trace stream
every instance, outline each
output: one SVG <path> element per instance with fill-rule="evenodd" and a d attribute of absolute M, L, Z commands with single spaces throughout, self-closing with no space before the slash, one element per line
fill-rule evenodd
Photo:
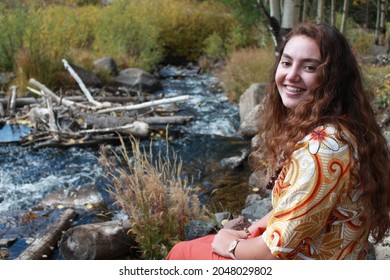
<path fill-rule="evenodd" d="M 236 167 L 223 164 L 224 159 L 240 155 L 251 146 L 249 140 L 242 139 L 237 133 L 239 122 L 238 105 L 229 101 L 222 89 L 217 78 L 208 74 L 198 74 L 196 69 L 167 67 L 160 71 L 163 86 L 162 93 L 165 97 L 173 97 L 183 95 L 192 95 L 190 100 L 176 105 L 182 112 L 194 114 L 194 119 L 187 124 L 175 127 L 179 136 L 171 137 L 169 145 L 182 161 L 184 174 L 189 177 L 198 188 L 200 201 L 213 211 L 229 211 L 237 214 L 244 207 L 245 199 L 250 192 L 248 182 L 250 171 L 246 164 Z M 32 226 L 22 222 L 28 212 L 46 196 L 52 192 L 61 189 L 75 188 L 88 184 L 94 184 L 107 199 L 105 191 L 107 182 L 103 178 L 103 171 L 97 160 L 99 153 L 98 147 L 42 148 L 37 150 L 27 147 L 22 147 L 12 142 L 29 132 L 27 128 L 5 125 L 0 131 L 0 238 L 17 238 L 15 244 L 8 249 L 9 259 L 15 258 L 27 246 L 29 238 L 41 234 L 46 225 L 37 223 Z M 165 137 L 157 138 L 152 141 L 153 150 L 157 152 L 166 146 Z M 94 222 L 97 217 L 86 212 L 84 216 L 78 218 L 80 223 Z M 151 140 L 142 140 L 142 145 L 149 146 Z M 56 215 L 49 214 L 54 220 Z M 56 254 L 53 258 L 62 258 Z M 41 223 L 49 223 L 49 219 Z"/>

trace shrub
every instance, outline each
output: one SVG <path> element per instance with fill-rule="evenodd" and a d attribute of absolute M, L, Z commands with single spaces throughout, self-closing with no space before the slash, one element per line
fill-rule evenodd
<path fill-rule="evenodd" d="M 172 156 L 173 160 L 170 159 L 168 144 L 166 150 L 166 155 L 162 156 L 161 151 L 157 156 L 153 156 L 151 145 L 149 152 L 141 151 L 139 140 L 130 137 L 133 158 L 129 156 L 126 150 L 126 146 L 122 138 L 122 151 L 120 155 L 114 153 L 114 158 L 110 157 L 107 149 L 102 147 L 101 151 L 100 162 L 107 171 L 107 176 L 112 185 L 107 189 L 116 202 L 129 217 L 132 223 L 131 231 L 135 236 L 143 259 L 163 259 L 176 241 L 184 239 L 186 225 L 190 219 L 201 219 L 206 217 L 204 208 L 200 206 L 199 199 L 188 184 L 188 180 L 181 177 L 181 162 L 173 152 Z"/>
<path fill-rule="evenodd" d="M 382 110 L 390 108 L 390 76 L 389 72 L 390 68 L 389 66 L 383 66 L 379 67 L 374 65 L 364 65 L 362 68 L 365 80 L 365 85 L 369 91 L 373 93 L 373 104 L 378 110 Z"/>
<path fill-rule="evenodd" d="M 231 54 L 227 61 L 223 71 L 215 74 L 219 77 L 223 84 L 227 94 L 232 101 L 238 101 L 242 93 L 253 83 L 261 83 L 268 82 L 269 76 L 270 68 L 274 62 L 274 51 L 270 49 L 250 48 L 239 50 Z"/>

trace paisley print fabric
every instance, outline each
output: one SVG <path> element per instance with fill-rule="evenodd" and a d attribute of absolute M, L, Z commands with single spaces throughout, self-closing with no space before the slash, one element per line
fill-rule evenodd
<path fill-rule="evenodd" d="M 336 130 L 331 126 L 322 126 L 317 128 L 298 143 L 292 157 L 290 164 L 284 167 L 275 184 L 272 194 L 274 212 L 269 220 L 267 228 L 262 237 L 273 254 L 281 259 L 366 259 L 368 242 L 368 222 L 363 205 L 359 200 L 359 190 L 356 179 L 352 174 L 351 157 L 351 150 L 349 146 L 336 137 Z"/>

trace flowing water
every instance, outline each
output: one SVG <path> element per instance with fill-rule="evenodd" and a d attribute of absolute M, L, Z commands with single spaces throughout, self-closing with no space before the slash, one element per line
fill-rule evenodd
<path fill-rule="evenodd" d="M 199 187 L 200 191 L 199 196 L 202 203 L 207 204 L 216 210 L 237 212 L 243 207 L 246 196 L 249 192 L 247 183 L 249 174 L 248 169 L 244 167 L 233 168 L 222 164 L 223 159 L 235 156 L 240 156 L 244 150 L 249 148 L 249 142 L 241 138 L 237 133 L 239 125 L 239 116 L 237 104 L 230 102 L 221 88 L 217 78 L 207 74 L 197 74 L 195 69 L 164 68 L 160 73 L 162 78 L 164 97 L 171 97 L 190 94 L 193 98 L 183 103 L 177 104 L 183 114 L 191 114 L 195 117 L 190 123 L 174 128 L 181 133 L 171 141 L 170 145 L 183 162 L 183 170 Z M 9 229 L 9 225 L 17 213 L 31 209 L 47 195 L 52 192 L 59 189 L 73 188 L 90 183 L 96 185 L 100 190 L 104 190 L 106 182 L 102 180 L 103 172 L 97 160 L 99 155 L 98 147 L 44 148 L 36 150 L 27 147 L 21 147 L 13 143 L 3 143 L 17 141 L 21 134 L 29 133 L 27 128 L 12 128 L 6 124 L 0 131 L 0 162 L 0 218 L 0 236 Z M 157 150 L 164 146 L 165 139 L 154 139 L 153 148 Z M 147 139 L 144 144 L 148 145 Z"/>

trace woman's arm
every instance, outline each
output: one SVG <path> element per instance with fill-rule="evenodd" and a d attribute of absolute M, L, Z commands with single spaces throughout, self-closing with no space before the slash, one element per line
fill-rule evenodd
<path fill-rule="evenodd" d="M 231 243 L 235 240 L 240 239 L 234 251 L 234 255 L 235 255 L 237 259 L 277 259 L 270 251 L 268 247 L 264 242 L 261 236 L 256 237 L 247 239 L 248 237 L 245 231 L 238 231 L 226 229 L 222 229 L 215 237 L 212 246 L 213 251 L 218 254 L 225 257 L 230 257 L 229 251 L 229 247 Z M 259 220 L 253 223 L 248 229 L 250 233 L 254 233 L 258 228 L 266 228 L 269 217 L 272 215 L 273 211 L 270 211 L 269 213 Z"/>
<path fill-rule="evenodd" d="M 278 260 L 278 258 L 273 255 L 261 236 L 258 236 L 258 237 L 250 239 L 245 239 L 239 242 L 236 247 L 234 253 L 236 259 L 240 260 Z"/>
<path fill-rule="evenodd" d="M 273 210 L 271 210 L 271 211 L 259 220 L 258 220 L 251 225 L 248 229 L 250 233 L 253 233 L 257 228 L 261 228 L 265 229 L 267 226 L 268 221 L 272 214 L 273 214 Z"/>
<path fill-rule="evenodd" d="M 229 247 L 232 242 L 238 239 L 239 241 L 235 248 L 234 253 L 236 259 L 247 259 L 245 260 L 254 259 L 261 259 L 266 260 L 277 259 L 271 252 L 270 250 L 263 240 L 261 236 L 253 238 L 245 239 L 241 239 L 241 235 L 240 231 L 222 229 L 215 237 L 212 243 L 212 250 L 216 253 L 222 256 L 227 257 L 231 257 L 229 253 Z"/>

